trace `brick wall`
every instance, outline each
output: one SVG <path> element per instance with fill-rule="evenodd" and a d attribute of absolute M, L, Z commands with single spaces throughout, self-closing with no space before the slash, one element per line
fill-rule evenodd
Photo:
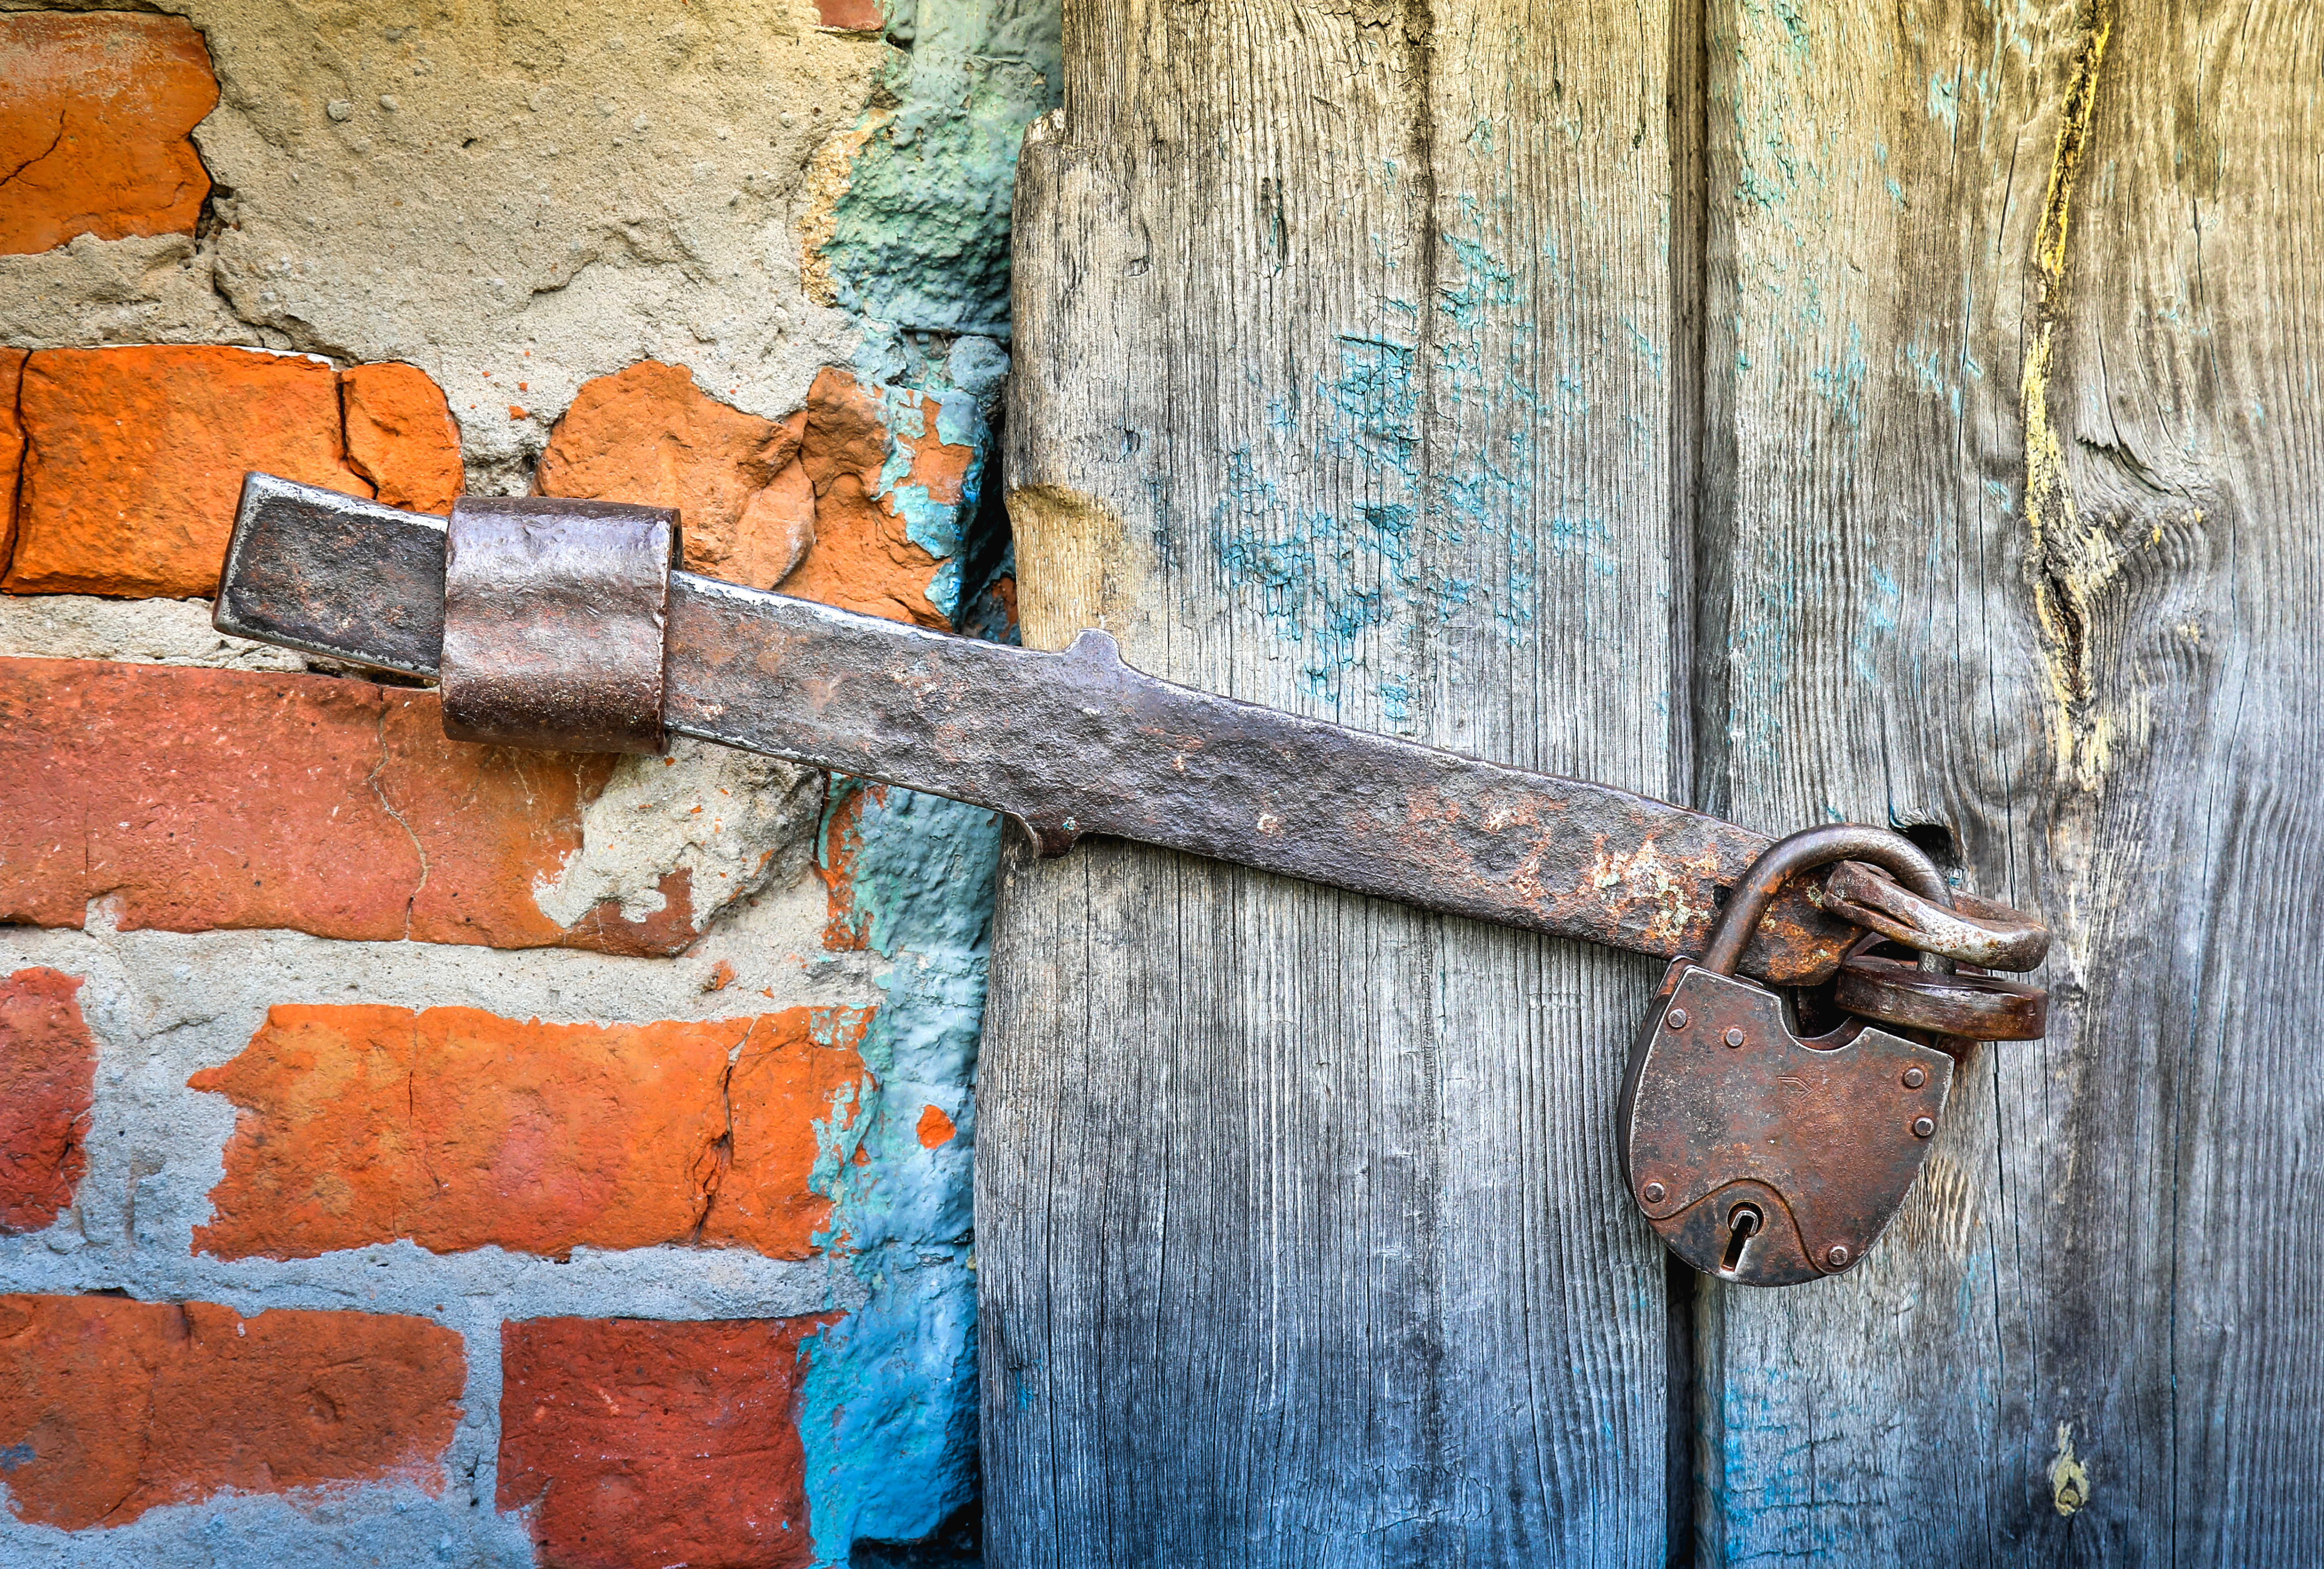
<path fill-rule="evenodd" d="M 1006 535 L 984 494 L 1006 346 L 1006 221 L 1017 135 L 1055 97 L 1056 23 L 1046 0 L 716 0 L 614 13 L 524 0 L 428 13 L 275 0 L 165 0 L 158 10 L 0 9 L 0 1564 L 17 1565 L 935 1565 L 973 1561 L 974 1295 L 967 1177 L 996 826 L 988 813 L 685 742 L 659 759 L 516 752 L 445 741 L 434 694 L 216 634 L 207 611 L 240 475 L 254 467 L 436 513 L 463 491 L 601 497 L 681 506 L 693 569 L 935 628 L 1010 636 Z"/>

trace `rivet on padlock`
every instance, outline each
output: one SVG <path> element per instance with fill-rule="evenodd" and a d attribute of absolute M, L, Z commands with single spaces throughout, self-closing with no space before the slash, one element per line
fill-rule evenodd
<path fill-rule="evenodd" d="M 1899 834 L 1846 824 L 1807 830 L 1773 844 L 1735 889 L 1702 962 L 1681 957 L 1670 966 L 1634 1047 L 1619 1105 L 1618 1136 L 1626 1183 L 1645 1216 L 1674 1253 L 1700 1270 L 1738 1284 L 1781 1287 L 1841 1272 L 1859 1262 L 1897 1211 L 1925 1158 L 1950 1086 L 1953 1057 L 1857 1019 L 1827 1035 L 1804 1040 L 1793 1032 L 1779 996 L 1733 972 L 1775 891 L 1789 876 L 1844 859 L 1877 863 L 1924 897 L 1942 902 L 1945 885 L 1926 855 Z"/>

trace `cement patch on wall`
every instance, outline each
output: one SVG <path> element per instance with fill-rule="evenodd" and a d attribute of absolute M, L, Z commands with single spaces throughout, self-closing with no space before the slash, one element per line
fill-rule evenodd
<path fill-rule="evenodd" d="M 355 361 L 407 360 L 437 378 L 461 421 L 473 489 L 522 491 L 551 424 L 583 381 L 649 357 L 690 366 L 705 391 L 749 411 L 780 416 L 796 407 L 818 365 L 852 363 L 863 329 L 855 314 L 816 304 L 802 291 L 795 226 L 816 151 L 856 119 L 870 96 L 882 46 L 822 28 L 806 0 L 742 0 L 645 14 L 521 0 L 429 13 L 272 0 L 196 0 L 157 7 L 187 16 L 208 39 L 222 100 L 194 137 L 217 186 L 204 234 L 106 243 L 85 239 L 43 255 L 0 258 L 0 319 L 12 345 L 154 341 L 259 343 Z"/>

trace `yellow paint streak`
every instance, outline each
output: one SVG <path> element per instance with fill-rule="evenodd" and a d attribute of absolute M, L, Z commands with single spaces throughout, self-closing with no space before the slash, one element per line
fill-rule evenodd
<path fill-rule="evenodd" d="M 2057 1429 L 2057 1453 L 2049 1468 L 2049 1477 L 2054 1507 L 2061 1516 L 2071 1516 L 2088 1504 L 2091 1495 L 2091 1481 L 2087 1467 L 2076 1456 L 2073 1446 L 2071 1424 L 2061 1423 Z"/>
<path fill-rule="evenodd" d="M 2085 0 L 2079 19 L 2080 42 L 2063 103 L 2033 253 L 2038 290 L 2020 378 L 2025 468 L 2024 511 L 2037 568 L 2034 592 L 2066 766 L 2077 784 L 2094 792 L 2103 780 L 2112 738 L 2111 722 L 2092 711 L 2088 641 L 2092 610 L 2098 593 L 2120 568 L 2123 554 L 2105 531 L 2080 520 L 2066 467 L 2063 446 L 2051 417 L 2049 394 L 2069 249 L 2071 202 L 2091 132 L 2100 68 L 2115 24 L 2114 0 Z"/>
<path fill-rule="evenodd" d="M 867 115 L 860 125 L 830 139 L 816 152 L 806 180 L 808 207 L 799 221 L 803 290 L 815 303 L 829 308 L 837 304 L 836 285 L 824 251 L 835 233 L 837 206 L 852 186 L 853 162 L 871 138 L 894 116 L 882 109 Z"/>
<path fill-rule="evenodd" d="M 1053 651 L 1064 648 L 1081 629 L 1095 628 L 1112 632 L 1134 663 L 1143 649 L 1139 635 L 1151 618 L 1144 601 L 1142 558 L 1130 549 L 1122 517 L 1100 498 L 1065 486 L 1041 485 L 1012 488 L 1006 496 L 1019 561 L 1018 606 L 1021 638 L 1026 647 Z"/>

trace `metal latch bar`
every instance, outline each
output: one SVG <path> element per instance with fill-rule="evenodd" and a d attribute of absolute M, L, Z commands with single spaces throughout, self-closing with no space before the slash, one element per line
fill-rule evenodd
<path fill-rule="evenodd" d="M 925 791 L 1009 813 L 1052 855 L 1093 833 L 1132 839 L 1425 908 L 1669 957 L 1702 950 L 1720 900 L 1771 842 L 1765 835 L 1611 787 L 1519 770 L 1178 687 L 1123 665 L 1110 635 L 1086 631 L 1064 653 L 1029 651 L 922 629 L 677 571 L 669 583 L 664 721 L 669 731 Z M 214 616 L 221 632 L 415 676 L 437 675 L 443 637 L 443 522 L 268 475 L 247 479 Z M 1778 984 L 1810 984 L 1831 975 L 1859 928 L 1817 908 L 1804 879 L 1784 889 L 1744 956 L 1741 970 Z"/>

